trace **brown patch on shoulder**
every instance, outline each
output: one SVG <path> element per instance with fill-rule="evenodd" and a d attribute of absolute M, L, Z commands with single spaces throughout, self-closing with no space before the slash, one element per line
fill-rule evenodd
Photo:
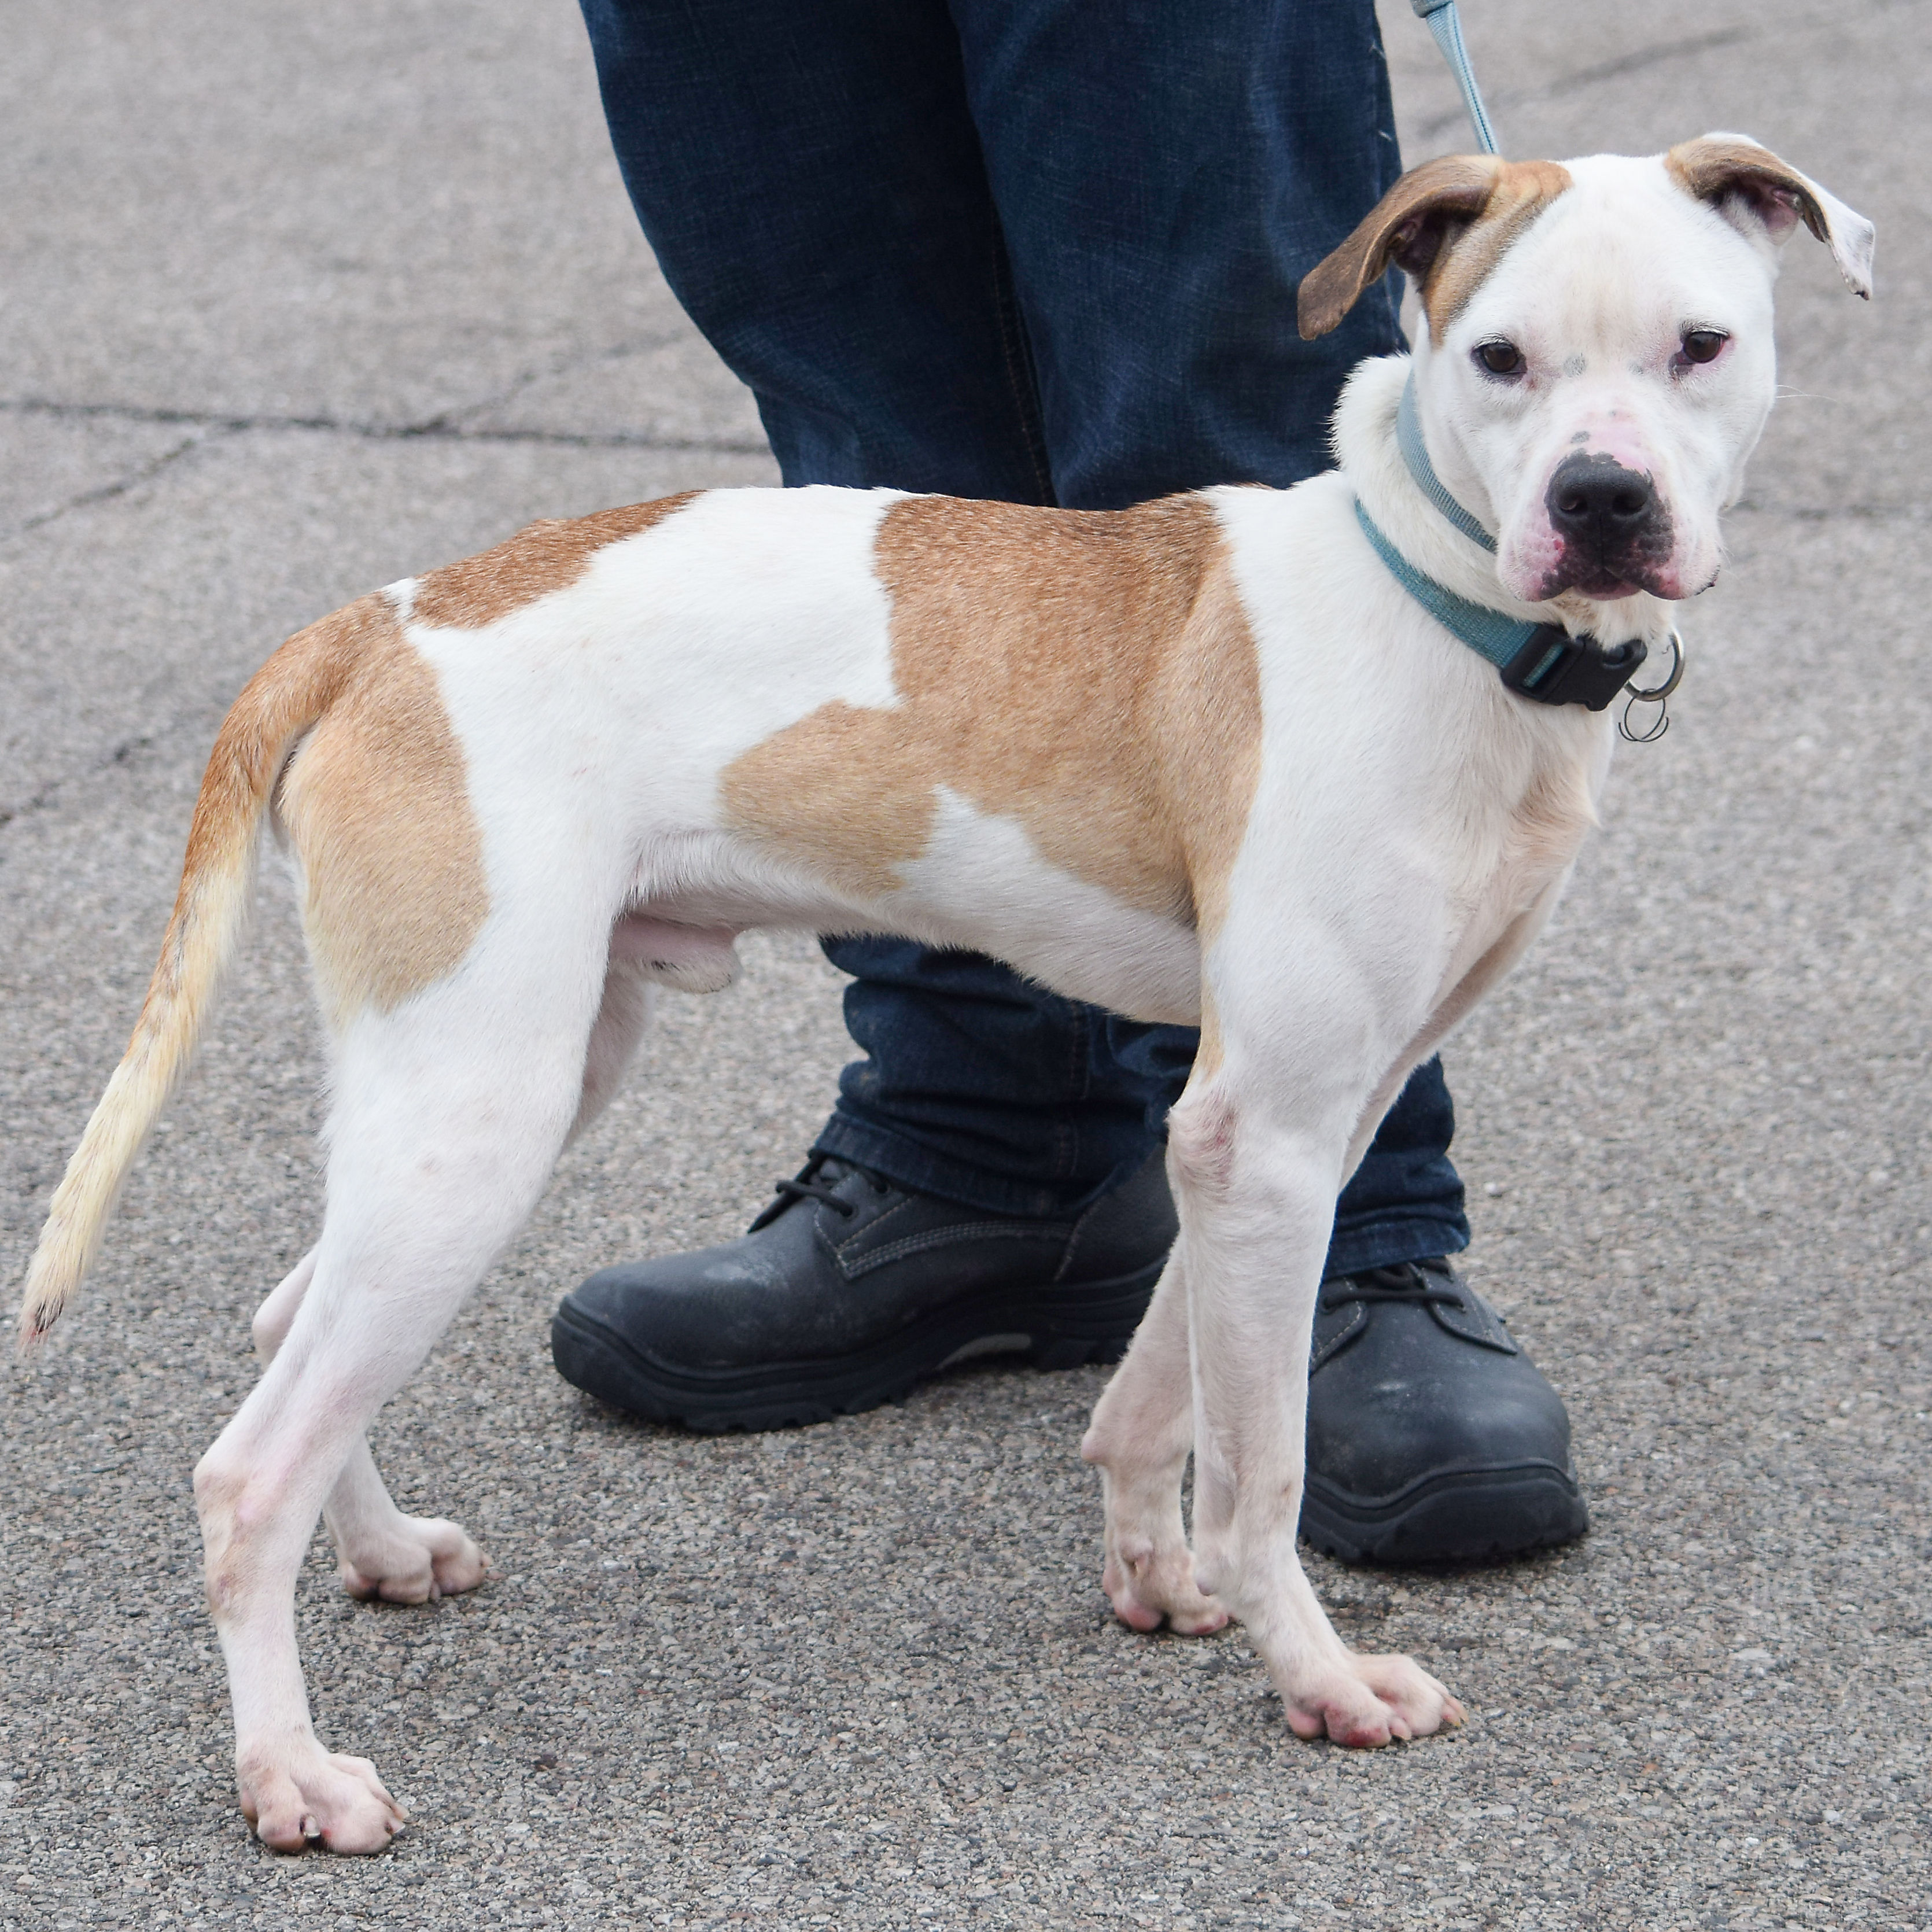
<path fill-rule="evenodd" d="M 1598 821 L 1586 781 L 1581 770 L 1567 766 L 1541 772 L 1520 802 L 1505 848 L 1504 871 L 1514 883 L 1514 911 L 1526 910 L 1574 860 L 1585 837 Z"/>
<path fill-rule="evenodd" d="M 692 501 L 700 491 L 688 491 L 647 502 L 610 509 L 578 519 L 539 520 L 484 553 L 428 573 L 416 580 L 410 612 L 411 620 L 439 627 L 479 628 L 543 596 L 567 587 L 584 574 L 597 550 L 651 527 Z"/>
<path fill-rule="evenodd" d="M 1420 296 L 1432 340 L 1439 343 L 1445 330 L 1510 248 L 1552 202 L 1571 187 L 1574 179 L 1561 164 L 1549 161 L 1502 162 L 1496 170 L 1487 197 L 1474 220 L 1444 242 L 1422 279 Z"/>
<path fill-rule="evenodd" d="M 304 927 L 326 1000 L 339 1022 L 368 1006 L 384 1012 L 452 971 L 467 954 L 489 909 L 480 834 L 469 802 L 463 754 L 447 718 L 433 669 L 406 641 L 392 604 L 380 593 L 362 598 L 304 634 L 329 651 L 340 666 L 334 699 L 286 766 L 276 796 L 277 808 L 302 858 L 306 876 Z"/>
<path fill-rule="evenodd" d="M 1212 508 L 1200 496 L 1180 496 L 1118 512 L 1078 512 L 934 497 L 907 498 L 886 513 L 875 544 L 875 568 L 890 597 L 894 707 L 830 704 L 737 759 L 722 776 L 728 822 L 862 898 L 897 890 L 898 868 L 926 849 L 943 785 L 986 812 L 1018 821 L 1047 861 L 1136 906 L 1190 922 L 1217 920 L 1259 772 L 1260 709 L 1255 651 Z"/>

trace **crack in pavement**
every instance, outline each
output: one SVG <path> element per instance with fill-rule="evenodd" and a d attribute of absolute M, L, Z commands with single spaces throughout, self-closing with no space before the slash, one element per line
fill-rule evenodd
<path fill-rule="evenodd" d="M 502 407 L 542 382 L 599 365 L 614 363 L 650 350 L 669 346 L 676 338 L 656 333 L 626 340 L 594 350 L 560 350 L 538 363 L 528 366 L 496 392 L 468 404 L 455 405 L 424 421 L 422 428 L 459 431 L 466 422 L 488 411 Z M 731 447 L 729 439 L 719 441 L 715 447 Z M 752 446 L 760 452 L 764 447 L 761 441 Z"/>
<path fill-rule="evenodd" d="M 256 412 L 239 413 L 109 403 L 88 404 L 28 397 L 0 399 L 0 413 L 74 419 L 95 418 L 190 427 L 207 431 L 306 430 L 382 441 L 442 440 L 496 443 L 538 443 L 567 447 L 758 454 L 769 454 L 764 439 L 736 436 L 674 436 L 633 431 L 574 432 L 548 429 L 470 429 L 452 419 L 455 415 L 488 405 L 470 405 L 411 424 L 390 424 L 329 416 Z"/>
<path fill-rule="evenodd" d="M 134 470 L 0 530 L 0 544 L 30 534 L 82 508 L 122 496 L 213 437 L 231 437 L 253 431 L 296 430 L 342 434 L 370 440 L 458 441 L 494 444 L 532 443 L 589 448 L 633 448 L 667 452 L 768 454 L 770 447 L 761 437 L 665 437 L 638 432 L 578 433 L 541 429 L 477 430 L 464 427 L 460 418 L 493 406 L 554 370 L 542 370 L 522 379 L 502 397 L 492 397 L 412 424 L 389 424 L 324 416 L 238 414 L 127 404 L 75 403 L 38 398 L 0 398 L 0 414 L 73 420 L 94 419 L 186 427 L 194 433 Z"/>
<path fill-rule="evenodd" d="M 119 478 L 82 491 L 46 510 L 34 514 L 0 533 L 0 542 L 9 541 L 47 526 L 79 508 L 121 496 L 167 468 L 183 455 L 206 442 L 211 432 L 198 426 L 194 433 L 157 456 Z"/>
<path fill-rule="evenodd" d="M 80 770 L 68 772 L 50 778 L 17 806 L 0 806 L 0 832 L 20 820 L 50 808 L 64 789 L 70 784 L 127 763 L 139 752 L 152 748 L 158 738 L 172 737 L 190 721 L 179 719 L 157 731 L 126 738 Z M 0 849 L 0 865 L 4 862 L 4 849 Z"/>

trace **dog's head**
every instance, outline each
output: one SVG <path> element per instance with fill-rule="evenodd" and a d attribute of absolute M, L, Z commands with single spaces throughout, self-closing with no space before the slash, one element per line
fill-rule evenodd
<path fill-rule="evenodd" d="M 1870 296 L 1872 225 L 1770 152 L 1743 136 L 1714 133 L 1646 160 L 1605 155 L 1560 164 L 1456 156 L 1432 161 L 1406 174 L 1342 245 L 1306 278 L 1298 300 L 1304 337 L 1324 334 L 1393 264 L 1417 279 L 1427 331 L 1415 349 L 1418 403 L 1428 442 L 1445 484 L 1497 531 L 1500 576 L 1510 593 L 1533 602 L 1570 592 L 1606 602 L 1643 592 L 1674 601 L 1706 587 L 1720 563 L 1718 512 L 1736 497 L 1775 392 L 1771 294 L 1780 245 L 1801 222 L 1828 247 L 1849 286 Z"/>

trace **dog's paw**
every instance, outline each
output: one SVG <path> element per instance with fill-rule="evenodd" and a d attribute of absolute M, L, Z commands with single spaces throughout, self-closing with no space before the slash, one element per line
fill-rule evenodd
<path fill-rule="evenodd" d="M 412 1517 L 398 1515 L 378 1532 L 340 1551 L 339 1574 L 348 1594 L 361 1599 L 376 1598 L 400 1604 L 418 1604 L 470 1590 L 484 1580 L 488 1563 L 482 1551 L 458 1525 L 444 1520 Z"/>
<path fill-rule="evenodd" d="M 1397 1740 L 1424 1737 L 1465 1721 L 1464 1709 L 1441 1684 L 1408 1657 L 1396 1654 L 1371 1655 L 1348 1652 L 1340 1664 L 1326 1662 L 1294 1673 L 1294 1682 L 1280 1684 L 1286 1720 L 1298 1736 L 1311 1741 L 1324 1736 L 1340 1745 L 1372 1748 Z"/>
<path fill-rule="evenodd" d="M 237 1760 L 240 1806 L 262 1843 L 280 1852 L 298 1852 L 313 1844 L 340 1854 L 364 1855 L 381 1852 L 407 1821 L 407 1814 L 386 1791 L 371 1763 L 361 1757 L 328 1754 L 311 1734 L 291 1748 L 272 1753 L 244 1752 Z"/>
<path fill-rule="evenodd" d="M 1196 1587 L 1192 1555 L 1184 1544 L 1173 1550 L 1158 1549 L 1146 1538 L 1123 1538 L 1116 1544 L 1110 1539 L 1102 1581 L 1116 1616 L 1131 1629 L 1147 1634 L 1165 1624 L 1183 1635 L 1205 1635 L 1220 1630 L 1230 1621 L 1227 1610 Z"/>

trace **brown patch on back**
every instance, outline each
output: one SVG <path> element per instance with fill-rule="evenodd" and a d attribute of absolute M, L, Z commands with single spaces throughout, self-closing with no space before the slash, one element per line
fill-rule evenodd
<path fill-rule="evenodd" d="M 381 593 L 364 598 L 303 634 L 339 659 L 334 701 L 287 765 L 276 797 L 278 811 L 304 862 L 307 886 L 304 923 L 325 996 L 338 1021 L 368 1006 L 384 1012 L 452 971 L 468 952 L 489 908 L 479 832 L 469 804 L 463 753 L 448 721 L 432 668 L 406 640 L 392 604 Z"/>
<path fill-rule="evenodd" d="M 700 492 L 688 491 L 647 502 L 607 510 L 579 519 L 538 520 L 488 550 L 418 578 L 410 611 L 411 620 L 437 627 L 482 628 L 539 598 L 567 587 L 584 574 L 597 550 L 654 526 L 692 501 Z"/>
<path fill-rule="evenodd" d="M 1440 342 L 1445 330 L 1509 248 L 1552 201 L 1572 186 L 1572 178 L 1561 164 L 1546 161 L 1500 164 L 1484 206 L 1475 220 L 1446 241 L 1423 278 L 1420 294 L 1432 341 Z"/>
<path fill-rule="evenodd" d="M 888 895 L 929 839 L 941 784 L 983 811 L 1019 822 L 1046 860 L 1136 906 L 1190 922 L 1217 922 L 1259 770 L 1260 708 L 1254 649 L 1212 508 L 1199 496 L 1182 496 L 1118 512 L 1081 512 L 933 497 L 908 498 L 887 511 L 876 541 L 875 568 L 890 597 L 895 708 L 829 704 L 740 758 L 722 776 L 724 806 L 732 825 L 862 898 Z"/>

